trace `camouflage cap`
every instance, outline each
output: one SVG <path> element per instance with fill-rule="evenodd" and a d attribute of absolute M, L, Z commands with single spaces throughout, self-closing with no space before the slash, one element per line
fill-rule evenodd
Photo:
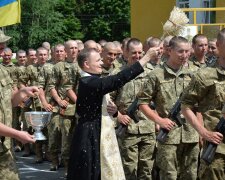
<path fill-rule="evenodd" d="M 0 43 L 4 43 L 8 41 L 11 37 L 10 36 L 6 36 L 2 30 L 0 30 Z"/>

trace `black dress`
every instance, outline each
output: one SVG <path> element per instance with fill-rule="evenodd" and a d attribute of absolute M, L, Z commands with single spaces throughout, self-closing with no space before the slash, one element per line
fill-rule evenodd
<path fill-rule="evenodd" d="M 101 180 L 100 167 L 100 143 L 102 107 L 102 101 L 104 95 L 121 87 L 126 83 L 134 78 L 144 71 L 139 62 L 138 62 L 133 65 L 115 75 L 102 78 L 98 75 L 94 75 L 80 78 L 78 90 L 77 107 L 76 112 L 79 117 L 77 126 L 75 130 L 72 142 L 70 151 L 71 151 L 69 162 L 68 171 L 68 180 Z"/>

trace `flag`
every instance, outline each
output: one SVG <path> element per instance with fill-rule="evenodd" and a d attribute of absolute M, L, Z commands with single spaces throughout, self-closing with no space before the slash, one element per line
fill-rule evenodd
<path fill-rule="evenodd" d="M 1 27 L 18 23 L 20 23 L 21 15 L 20 4 L 20 0 L 0 0 L 0 27 Z"/>

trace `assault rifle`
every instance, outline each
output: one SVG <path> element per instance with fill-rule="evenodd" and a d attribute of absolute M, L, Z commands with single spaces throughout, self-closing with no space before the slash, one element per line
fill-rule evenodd
<path fill-rule="evenodd" d="M 135 123 L 139 122 L 139 117 L 137 115 L 136 111 L 138 107 L 138 99 L 136 98 L 128 108 L 127 111 L 127 115 L 132 119 L 133 119 Z M 116 135 L 119 137 L 122 137 L 125 133 L 127 129 L 127 126 L 123 124 L 120 124 L 116 131 Z"/>
<path fill-rule="evenodd" d="M 169 114 L 168 118 L 173 121 L 179 126 L 182 126 L 184 122 L 179 118 L 177 117 L 181 109 L 181 103 L 180 98 L 179 98 L 171 110 Z M 169 130 L 162 128 L 161 127 L 159 133 L 156 138 L 159 142 L 164 143 L 166 140 L 167 136 L 169 132 Z"/>
<path fill-rule="evenodd" d="M 207 147 L 205 151 L 204 150 L 201 158 L 206 162 L 209 164 L 211 164 L 214 158 L 215 153 L 217 148 L 217 145 L 211 142 L 208 142 L 208 143 Z M 222 117 L 216 126 L 215 131 L 216 131 L 224 135 L 225 135 L 225 121 L 224 117 Z"/>

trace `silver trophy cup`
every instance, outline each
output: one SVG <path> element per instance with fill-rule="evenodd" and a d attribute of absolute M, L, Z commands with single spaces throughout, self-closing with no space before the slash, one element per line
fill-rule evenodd
<path fill-rule="evenodd" d="M 41 131 L 45 126 L 47 126 L 50 121 L 52 113 L 50 112 L 33 111 L 29 112 L 25 112 L 25 118 L 28 124 L 35 130 L 34 135 L 34 139 L 37 140 L 46 140 L 46 138 Z"/>

